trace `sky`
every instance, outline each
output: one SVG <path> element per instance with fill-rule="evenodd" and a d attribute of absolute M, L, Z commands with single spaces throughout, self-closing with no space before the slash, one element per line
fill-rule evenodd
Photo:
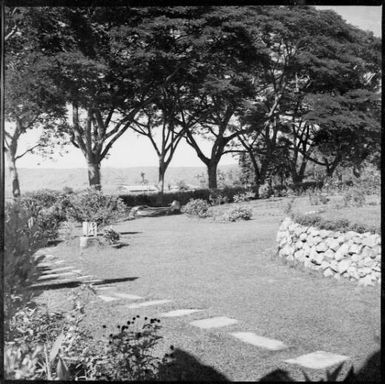
<path fill-rule="evenodd" d="M 135 133 L 127 131 L 113 146 L 108 159 L 103 160 L 102 167 L 119 167 L 158 166 L 158 161 L 156 153 L 147 137 L 141 137 Z M 342 16 L 347 22 L 362 29 L 371 31 L 377 36 L 381 37 L 381 24 L 382 6 L 317 6 L 318 9 L 332 9 Z M 68 148 L 69 153 L 61 156 L 55 155 L 53 160 L 43 159 L 37 155 L 32 155 L 28 154 L 18 160 L 17 164 L 19 168 L 82 168 L 86 167 L 86 162 L 80 150 L 70 145 Z M 170 165 L 175 167 L 190 166 L 202 166 L 204 165 L 190 146 L 182 140 L 175 153 Z M 32 131 L 20 139 L 19 146 L 19 153 L 21 153 L 30 146 L 33 146 L 37 142 L 38 133 Z M 220 165 L 235 164 L 238 162 L 232 155 L 228 154 L 221 159 Z M 210 143 L 200 140 L 204 153 L 208 153 L 210 147 Z"/>

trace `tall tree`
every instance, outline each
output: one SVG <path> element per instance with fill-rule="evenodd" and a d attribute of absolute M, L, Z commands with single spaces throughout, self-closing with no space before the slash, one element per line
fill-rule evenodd
<path fill-rule="evenodd" d="M 13 197 L 19 197 L 21 192 L 16 162 L 26 154 L 36 151 L 51 151 L 56 141 L 59 145 L 63 143 L 63 136 L 58 128 L 63 125 L 63 121 L 65 117 L 65 105 L 60 90 L 51 82 L 46 79 L 45 72 L 47 61 L 40 53 L 35 51 L 33 43 L 34 31 L 30 23 L 30 15 L 27 10 L 16 8 L 7 9 L 6 47 L 5 68 L 6 75 L 5 90 L 5 114 L 6 126 L 4 143 L 11 180 Z M 42 133 L 37 142 L 20 153 L 18 146 L 20 137 L 30 130 L 35 130 L 41 128 Z"/>
<path fill-rule="evenodd" d="M 183 136 L 183 130 L 175 124 L 175 114 L 173 105 L 165 105 L 165 102 L 160 110 L 158 110 L 155 104 L 151 105 L 143 110 L 139 115 L 138 120 L 130 126 L 132 130 L 139 134 L 149 138 L 150 141 L 157 154 L 159 160 L 158 173 L 158 182 L 161 188 L 161 195 L 164 191 L 164 183 L 166 171 L 172 159 L 176 149 Z"/>
<path fill-rule="evenodd" d="M 259 140 L 266 140 L 264 145 L 259 141 L 254 151 L 260 164 L 273 161 L 274 151 L 286 149 L 291 166 L 293 181 L 301 181 L 307 161 L 315 158 L 311 154 L 321 143 L 321 133 L 317 133 L 319 139 L 315 141 L 316 131 L 323 131 L 321 124 L 321 115 L 317 115 L 315 103 L 310 101 L 312 95 L 323 98 L 326 106 L 335 103 L 331 100 L 336 95 L 345 95 L 349 99 L 348 92 L 361 93 L 362 89 L 370 90 L 366 84 L 370 74 L 373 92 L 380 77 L 379 41 L 370 34 L 349 25 L 333 11 L 319 11 L 310 7 L 264 7 L 259 10 L 261 14 L 267 16 L 260 25 L 261 37 L 270 51 L 271 60 L 265 68 L 264 76 L 259 77 L 259 83 L 267 85 L 257 95 L 255 105 L 245 111 L 244 118 L 250 126 L 253 138 L 259 132 Z M 263 122 L 260 118 L 261 107 L 266 109 L 266 117 L 271 116 L 270 122 Z M 338 147 L 338 136 L 328 136 Z M 371 127 L 373 122 L 369 112 L 364 119 L 371 119 Z M 334 167 L 328 162 L 330 171 Z M 354 108 L 354 103 L 350 103 L 350 108 Z M 256 171 L 256 180 L 260 177 Z M 253 121 L 253 115 L 258 117 Z M 338 161 L 339 156 L 332 161 Z M 269 168 L 267 163 L 264 168 Z"/>
<path fill-rule="evenodd" d="M 179 116 L 178 123 L 183 127 L 187 143 L 195 150 L 199 158 L 207 167 L 209 188 L 217 188 L 217 172 L 218 164 L 224 154 L 228 145 L 240 132 L 234 129 L 235 119 L 245 100 L 252 97 L 254 90 L 252 85 L 253 77 L 252 73 L 261 67 L 261 63 L 268 58 L 264 47 L 259 40 L 255 38 L 256 26 L 248 10 L 241 7 L 217 7 L 202 18 L 199 28 L 193 27 L 190 36 L 190 59 L 187 70 L 190 75 L 190 79 L 186 86 L 185 91 L 178 100 Z M 204 153 L 199 141 L 202 136 L 213 144 L 208 154 Z"/>

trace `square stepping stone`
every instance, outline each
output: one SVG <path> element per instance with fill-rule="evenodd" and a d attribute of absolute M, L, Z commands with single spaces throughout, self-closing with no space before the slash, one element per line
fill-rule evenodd
<path fill-rule="evenodd" d="M 135 295 L 123 293 L 117 292 L 109 292 L 109 294 L 119 298 L 130 300 L 137 300 L 142 299 L 142 297 Z"/>
<path fill-rule="evenodd" d="M 350 359 L 350 357 L 331 353 L 322 351 L 317 351 L 312 353 L 303 355 L 298 357 L 294 359 L 289 359 L 284 361 L 290 364 L 296 364 L 306 368 L 317 369 L 324 369 L 343 362 Z"/>
<path fill-rule="evenodd" d="M 201 320 L 197 320 L 190 323 L 192 325 L 200 328 L 207 329 L 221 327 L 230 325 L 235 324 L 238 322 L 236 319 L 232 319 L 227 317 L 212 317 L 214 318 L 210 318 Z"/>
<path fill-rule="evenodd" d="M 178 309 L 180 310 L 175 310 L 165 313 L 161 314 L 160 317 L 174 317 L 185 316 L 196 312 L 203 311 L 200 309 Z"/>
<path fill-rule="evenodd" d="M 116 298 L 108 296 L 102 295 L 98 295 L 99 298 L 107 302 L 112 302 L 110 301 L 118 300 L 118 298 Z"/>
<path fill-rule="evenodd" d="M 155 300 L 139 303 L 135 304 L 131 304 L 126 307 L 129 308 L 134 309 L 137 308 L 146 307 L 148 306 L 165 304 L 166 303 L 171 302 L 171 300 L 170 300 L 164 299 L 166 300 Z"/>
<path fill-rule="evenodd" d="M 261 336 L 256 335 L 255 333 L 249 332 L 236 332 L 232 333 L 229 333 L 233 336 L 244 342 L 266 349 L 276 351 L 288 348 L 284 343 L 278 340 L 268 338 Z"/>

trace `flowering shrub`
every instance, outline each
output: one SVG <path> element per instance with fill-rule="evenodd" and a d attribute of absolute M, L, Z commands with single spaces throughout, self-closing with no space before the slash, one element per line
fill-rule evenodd
<path fill-rule="evenodd" d="M 200 199 L 190 199 L 190 201 L 182 208 L 182 212 L 188 215 L 192 215 L 200 217 L 207 217 L 210 215 L 208 209 L 209 211 L 210 206 L 207 201 Z"/>
<path fill-rule="evenodd" d="M 166 355 L 161 359 L 153 356 L 152 351 L 161 337 L 157 334 L 160 328 L 160 320 L 155 318 L 149 319 L 145 316 L 144 321 L 140 321 L 140 316 L 138 315 L 126 322 L 126 324 L 117 326 L 118 330 L 109 334 L 107 347 L 102 355 L 98 359 L 93 362 L 91 371 L 93 378 L 97 380 L 133 380 L 137 381 L 148 380 L 154 380 L 158 378 L 159 368 L 170 362 L 168 358 L 173 356 Z"/>
<path fill-rule="evenodd" d="M 224 221 L 228 221 L 233 222 L 241 220 L 247 220 L 251 219 L 252 215 L 252 210 L 245 206 L 238 206 L 240 207 L 231 208 L 224 213 L 220 218 Z"/>
<path fill-rule="evenodd" d="M 95 222 L 100 226 L 107 225 L 119 219 L 125 212 L 125 205 L 120 199 L 114 196 L 105 195 L 100 191 L 93 188 L 90 188 L 85 191 L 80 193 L 70 195 L 70 204 L 66 211 L 67 219 L 79 222 L 89 221 L 90 222 Z"/>
<path fill-rule="evenodd" d="M 7 341 L 5 345 L 5 375 L 7 379 L 69 380 L 150 380 L 156 379 L 165 372 L 172 356 L 166 354 L 163 358 L 153 357 L 152 352 L 161 336 L 158 335 L 160 319 L 145 319 L 142 323 L 138 324 L 139 316 L 135 316 L 122 326 L 118 325 L 118 331 L 110 333 L 106 340 L 93 341 L 90 335 L 81 329 L 80 324 L 85 315 L 85 306 L 83 301 L 91 299 L 83 295 L 95 293 L 91 287 L 83 286 L 72 295 L 72 309 L 67 316 L 60 314 L 49 314 L 38 309 L 21 311 L 15 318 L 7 335 Z M 11 342 L 9 337 L 13 338 Z"/>

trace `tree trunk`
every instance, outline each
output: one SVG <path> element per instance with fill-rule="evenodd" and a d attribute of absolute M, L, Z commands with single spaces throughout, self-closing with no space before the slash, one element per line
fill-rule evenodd
<path fill-rule="evenodd" d="M 302 175 L 299 173 L 292 171 L 292 180 L 294 185 L 301 183 L 302 183 L 304 177 L 303 173 Z"/>
<path fill-rule="evenodd" d="M 9 152 L 11 151 L 6 151 L 9 162 L 9 169 L 12 186 L 12 193 L 14 198 L 16 198 L 20 197 L 20 187 L 18 174 L 17 170 L 15 157 Z"/>
<path fill-rule="evenodd" d="M 161 188 L 160 193 L 160 203 L 163 204 L 164 186 L 164 182 L 165 174 L 167 167 L 162 157 L 159 158 L 159 162 L 158 185 L 159 183 Z"/>
<path fill-rule="evenodd" d="M 89 185 L 94 188 L 98 190 L 101 190 L 101 186 L 100 167 L 100 163 L 96 161 L 88 161 L 88 171 Z"/>
<path fill-rule="evenodd" d="M 208 185 L 209 189 L 216 189 L 217 187 L 217 170 L 218 162 L 209 162 L 211 163 L 207 164 L 208 174 Z"/>

